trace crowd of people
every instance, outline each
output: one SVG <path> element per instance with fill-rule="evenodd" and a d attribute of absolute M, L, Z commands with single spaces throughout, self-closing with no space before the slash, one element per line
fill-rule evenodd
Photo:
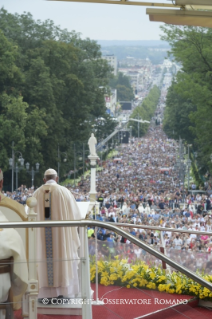
<path fill-rule="evenodd" d="M 9 198 L 10 198 L 17 201 L 18 202 L 23 205 L 26 205 L 26 201 L 28 197 L 32 196 L 34 192 L 34 187 L 28 188 L 27 189 L 26 185 L 21 185 L 20 187 L 13 192 L 8 192 L 10 191 L 4 192 L 2 189 L 2 193 Z"/>
<path fill-rule="evenodd" d="M 132 226 L 124 226 L 123 229 L 142 240 L 158 249 L 165 245 L 167 255 L 188 266 L 193 270 L 206 269 L 206 264 L 211 261 L 212 241 L 212 236 L 195 234 L 191 231 L 203 231 L 212 232 L 212 217 L 211 210 L 212 196 L 203 191 L 193 194 L 185 189 L 179 179 L 179 171 L 175 170 L 175 165 L 178 149 L 176 141 L 167 138 L 161 127 L 152 124 L 144 138 L 131 138 L 128 144 L 122 144 L 114 157 L 103 162 L 102 169 L 96 177 L 97 199 L 99 206 L 98 215 L 94 210 L 93 217 L 101 221 L 130 224 Z M 96 234 L 99 247 L 99 258 L 122 254 L 131 260 L 142 257 L 147 263 L 157 262 L 154 257 L 137 248 L 124 238 L 103 228 L 99 228 Z M 90 176 L 86 176 L 76 187 L 67 186 L 75 197 L 76 201 L 89 201 Z M 6 192 L 5 195 L 25 204 L 28 196 L 32 196 L 34 190 L 22 185 L 15 193 Z M 142 228 L 142 225 L 172 228 L 190 231 L 190 233 L 163 231 L 161 236 L 161 231 Z M 94 229 L 90 228 L 88 231 L 90 255 L 95 254 L 93 245 Z"/>
<path fill-rule="evenodd" d="M 212 264 L 212 236 L 196 234 L 192 231 L 201 231 L 212 232 L 212 215 L 211 210 L 212 196 L 203 191 L 189 192 L 179 180 L 179 171 L 175 170 L 175 165 L 178 149 L 176 141 L 167 138 L 161 127 L 151 125 L 147 134 L 142 139 L 132 138 L 127 145 L 122 144 L 116 156 L 104 162 L 103 170 L 99 172 L 96 180 L 98 193 L 97 198 L 100 207 L 98 215 L 92 217 L 102 221 L 131 224 L 135 227 L 122 227 L 128 232 L 158 249 L 165 245 L 167 255 L 194 271 L 206 269 L 211 272 L 208 265 Z M 130 260 L 138 258 L 142 255 L 142 259 L 150 263 L 157 263 L 154 257 L 140 250 L 124 238 L 103 228 L 99 228 L 96 234 L 98 241 L 100 258 L 122 254 Z M 90 187 L 90 181 L 88 177 L 76 187 L 70 189 L 74 194 L 77 201 L 87 201 Z M 190 233 L 163 231 L 161 236 L 159 230 L 142 229 L 142 225 L 164 227 L 190 231 Z M 90 247 L 90 254 L 94 253 L 93 241 L 94 229 L 89 229 Z M 195 189 L 195 184 L 191 182 L 191 189 Z"/>
<path fill-rule="evenodd" d="M 212 231 L 211 205 L 212 197 L 206 194 L 184 192 L 183 185 L 179 185 L 178 172 L 173 169 L 176 159 L 177 146 L 175 141 L 167 139 L 161 127 L 150 127 L 148 134 L 139 140 L 133 138 L 128 145 L 122 147 L 117 158 L 106 161 L 103 171 L 99 174 L 97 182 L 98 196 L 100 204 L 100 210 L 96 218 L 100 220 L 109 222 L 131 224 L 131 228 L 126 225 L 123 229 L 159 250 L 161 246 L 165 246 L 167 255 L 177 262 L 184 265 L 194 271 L 204 269 L 211 274 L 212 254 L 212 236 L 195 234 L 191 231 Z M 99 248 L 99 258 L 106 258 L 110 256 L 122 255 L 130 261 L 140 257 L 149 264 L 162 263 L 124 238 L 112 233 L 104 228 L 99 228 L 96 234 Z M 190 233 L 163 231 L 161 236 L 161 231 L 142 228 L 142 225 L 164 227 L 190 231 Z M 86 188 L 89 184 L 89 179 L 80 186 L 76 193 L 77 200 L 87 193 Z M 90 239 L 90 255 L 94 254 L 94 234 L 91 228 L 88 235 Z"/>

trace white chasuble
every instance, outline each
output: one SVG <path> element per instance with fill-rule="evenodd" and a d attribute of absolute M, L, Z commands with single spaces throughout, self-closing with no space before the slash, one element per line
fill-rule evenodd
<path fill-rule="evenodd" d="M 56 297 L 60 295 L 67 297 L 75 297 L 79 292 L 78 267 L 79 262 L 78 251 L 80 244 L 77 227 L 47 227 L 43 228 L 37 228 L 37 258 L 38 266 L 39 298 L 46 297 Z M 34 196 L 38 202 L 35 211 L 37 214 L 37 221 L 52 220 L 80 220 L 81 218 L 79 209 L 73 196 L 68 189 L 59 185 L 51 180 L 35 191 Z"/>
<path fill-rule="evenodd" d="M 12 228 L 0 228 L 0 259 L 6 259 L 12 256 L 14 261 L 13 267 L 13 271 L 12 282 L 10 280 L 10 276 L 8 273 L 4 274 L 0 274 L 0 303 L 6 301 L 8 297 L 8 293 L 11 286 L 12 286 L 13 300 L 14 303 L 12 308 L 16 309 L 20 306 L 19 302 L 20 303 L 22 296 L 25 292 L 27 288 L 28 282 L 28 270 L 27 263 L 24 246 L 22 240 L 20 236 L 16 230 Z M 8 222 L 8 220 L 0 210 L 0 222 Z M 0 309 L 0 318 L 4 317 Z"/>

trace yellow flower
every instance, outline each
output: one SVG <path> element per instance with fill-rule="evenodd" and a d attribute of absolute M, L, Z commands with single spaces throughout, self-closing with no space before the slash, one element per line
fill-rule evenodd
<path fill-rule="evenodd" d="M 106 277 L 102 277 L 100 281 L 100 285 L 101 283 L 102 285 L 107 286 L 109 281 L 108 280 Z"/>
<path fill-rule="evenodd" d="M 155 289 L 156 288 L 156 284 L 152 282 L 150 282 L 145 286 L 150 289 Z"/>
<path fill-rule="evenodd" d="M 179 273 L 174 272 L 171 274 L 167 274 L 160 267 L 156 268 L 155 267 L 151 268 L 142 261 L 137 261 L 133 264 L 129 265 L 127 262 L 127 259 L 122 259 L 118 256 L 116 256 L 114 261 L 104 261 L 102 260 L 98 261 L 98 272 L 100 279 L 100 284 L 107 286 L 109 285 L 113 285 L 118 279 L 125 283 L 127 288 L 136 287 L 146 287 L 150 289 L 157 289 L 160 291 L 165 291 L 171 294 L 175 293 L 182 294 L 182 293 L 187 294 L 192 293 L 201 299 L 210 298 L 212 299 L 212 291 L 196 283 L 191 279 L 187 278 L 186 276 Z M 96 272 L 96 266 L 95 262 L 91 258 L 90 267 L 90 276 L 91 282 L 95 282 Z M 203 275 L 199 272 L 199 276 L 212 283 L 212 275 Z M 154 283 L 157 282 L 158 284 Z"/>
<path fill-rule="evenodd" d="M 166 285 L 160 284 L 158 287 L 159 291 L 161 291 L 161 292 L 166 290 Z"/>
<path fill-rule="evenodd" d="M 156 277 L 155 273 L 151 272 L 149 274 L 151 279 L 154 279 Z"/>
<path fill-rule="evenodd" d="M 156 281 L 159 282 L 166 280 L 166 276 L 163 275 L 158 277 L 160 278 Z"/>
<path fill-rule="evenodd" d="M 122 271 L 118 271 L 117 274 L 119 277 L 122 277 L 123 273 Z"/>
<path fill-rule="evenodd" d="M 102 271 L 102 276 L 108 276 L 108 272 L 104 271 L 103 273 Z"/>
<path fill-rule="evenodd" d="M 148 270 L 149 266 L 144 264 L 143 266 L 144 270 Z"/>
<path fill-rule="evenodd" d="M 204 287 L 203 290 L 204 297 L 205 295 L 206 297 L 210 294 L 210 290 Z"/>
<path fill-rule="evenodd" d="M 169 289 L 169 291 L 168 292 L 172 294 L 175 293 L 175 289 Z"/>
<path fill-rule="evenodd" d="M 111 280 L 117 280 L 117 275 L 115 274 L 111 274 L 109 278 Z"/>

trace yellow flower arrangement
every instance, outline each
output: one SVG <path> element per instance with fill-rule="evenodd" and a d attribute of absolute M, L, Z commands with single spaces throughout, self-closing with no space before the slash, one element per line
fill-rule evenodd
<path fill-rule="evenodd" d="M 126 259 L 119 260 L 116 255 L 115 260 L 102 261 L 102 260 L 98 261 L 98 282 L 101 284 L 106 286 L 111 285 L 115 285 L 124 286 L 128 288 L 134 287 L 138 288 L 142 288 L 151 289 L 162 291 L 172 294 L 174 293 L 179 294 L 191 295 L 199 297 L 198 298 L 212 301 L 212 292 L 208 289 L 203 287 L 191 279 L 180 273 L 174 272 L 170 274 L 165 272 L 166 271 L 158 267 L 151 267 L 146 264 L 142 261 L 137 261 L 133 264 L 128 264 Z M 96 278 L 96 269 L 95 260 L 93 259 L 90 264 L 90 274 L 91 282 L 95 282 Z M 210 275 L 198 274 L 206 280 L 212 283 L 212 276 Z"/>

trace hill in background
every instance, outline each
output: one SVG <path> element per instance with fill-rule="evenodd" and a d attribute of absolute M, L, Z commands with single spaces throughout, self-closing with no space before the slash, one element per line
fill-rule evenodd
<path fill-rule="evenodd" d="M 97 43 L 102 46 L 100 47 L 117 46 L 134 46 L 153 47 L 164 47 L 168 48 L 170 47 L 168 43 L 168 42 L 163 41 L 159 40 L 97 40 Z"/>
<path fill-rule="evenodd" d="M 167 51 L 169 50 L 169 46 L 167 42 L 157 40 L 143 41 L 124 41 L 116 40 L 118 41 L 110 40 L 99 40 L 98 43 L 101 47 L 102 55 L 115 55 L 119 61 L 125 60 L 128 57 L 132 57 L 136 59 L 144 59 L 149 58 L 153 64 L 161 64 L 167 56 Z"/>

